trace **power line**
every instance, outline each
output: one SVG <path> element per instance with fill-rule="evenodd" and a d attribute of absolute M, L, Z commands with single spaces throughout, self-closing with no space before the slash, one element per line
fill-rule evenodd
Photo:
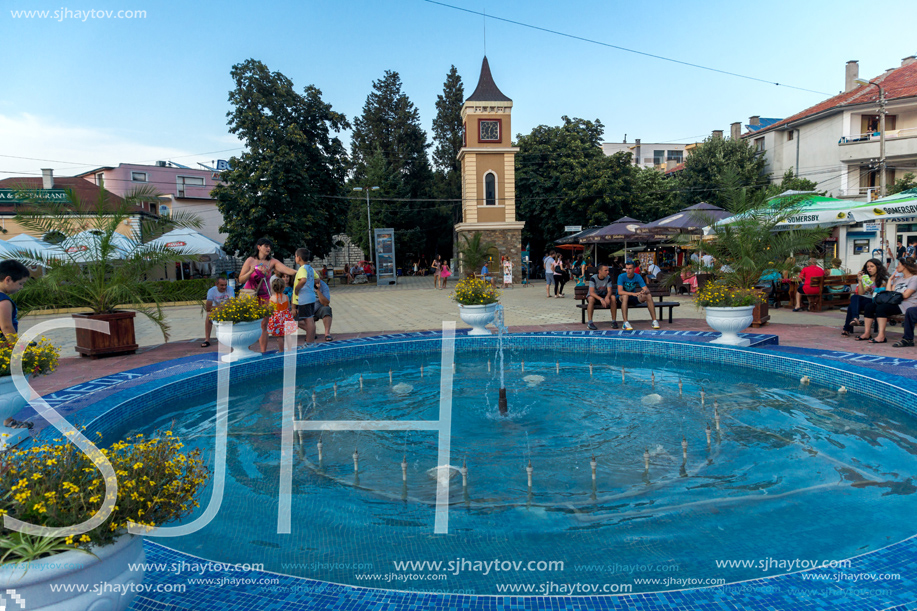
<path fill-rule="evenodd" d="M 571 34 L 518 21 L 486 14 L 482 12 L 447 4 L 433 0 L 423 0 L 426 2 L 459 11 L 481 16 L 487 19 L 492 19 L 531 29 L 622 51 L 700 69 L 745 79 L 754 81 L 822 95 L 832 96 L 832 94 L 781 83 L 693 63 L 653 54 Z"/>

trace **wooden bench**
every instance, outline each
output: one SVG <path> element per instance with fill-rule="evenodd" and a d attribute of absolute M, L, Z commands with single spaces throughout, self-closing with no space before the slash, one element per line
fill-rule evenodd
<path fill-rule="evenodd" d="M 810 295 L 803 294 L 808 300 L 810 312 L 821 312 L 826 302 L 833 306 L 838 306 L 849 305 L 850 301 L 850 297 L 854 294 L 852 291 L 842 292 L 832 292 L 828 288 L 856 285 L 859 280 L 857 275 L 853 274 L 839 275 L 832 276 L 828 275 L 812 278 L 810 282 L 810 286 L 819 289 L 819 293 Z M 831 297 L 831 299 L 826 299 L 826 297 Z"/>
<path fill-rule="evenodd" d="M 654 306 L 660 309 L 660 315 L 663 315 L 662 308 L 668 308 L 668 323 L 672 325 L 673 319 L 673 308 L 681 306 L 679 302 L 666 302 L 662 300 L 664 296 L 669 294 L 670 289 L 667 287 L 663 288 L 657 283 L 648 284 L 654 301 Z M 589 289 L 588 285 L 575 287 L 575 298 L 581 302 L 575 306 L 581 310 L 581 320 L 582 324 L 586 324 L 586 314 L 588 307 L 588 293 Z M 628 306 L 629 311 L 637 309 L 647 309 L 648 305 L 645 302 L 635 306 Z M 596 310 L 605 309 L 611 309 L 597 304 L 594 309 Z M 655 288 L 651 284 L 658 284 Z M 658 297 L 658 301 L 654 300 Z M 618 308 L 620 311 L 620 304 Z"/>

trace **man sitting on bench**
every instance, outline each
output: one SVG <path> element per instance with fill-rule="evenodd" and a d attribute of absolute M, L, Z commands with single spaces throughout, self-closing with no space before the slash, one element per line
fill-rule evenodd
<path fill-rule="evenodd" d="M 625 266 L 625 272 L 619 275 L 617 282 L 618 287 L 617 291 L 622 310 L 623 324 L 623 329 L 632 332 L 633 328 L 628 321 L 628 306 L 636 306 L 641 303 L 645 303 L 652 319 L 653 330 L 661 328 L 657 319 L 652 295 L 641 275 L 635 274 L 635 263 L 629 260 Z"/>
<path fill-rule="evenodd" d="M 587 310 L 588 322 L 587 327 L 591 330 L 599 330 L 593 322 L 593 311 L 597 302 L 604 308 L 610 308 L 612 320 L 611 328 L 617 329 L 616 314 L 617 312 L 615 295 L 613 293 L 614 288 L 613 280 L 609 274 L 609 270 L 607 265 L 600 265 L 596 274 L 589 279 L 588 306 Z"/>

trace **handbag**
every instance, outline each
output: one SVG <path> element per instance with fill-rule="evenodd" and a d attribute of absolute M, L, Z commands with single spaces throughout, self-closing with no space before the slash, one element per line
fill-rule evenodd
<path fill-rule="evenodd" d="M 261 287 L 266 282 L 263 277 L 258 285 L 255 289 L 245 288 L 240 289 L 240 297 L 248 297 L 257 298 Z"/>
<path fill-rule="evenodd" d="M 903 294 L 893 291 L 886 290 L 878 293 L 873 299 L 876 305 L 900 305 L 903 301 Z"/>

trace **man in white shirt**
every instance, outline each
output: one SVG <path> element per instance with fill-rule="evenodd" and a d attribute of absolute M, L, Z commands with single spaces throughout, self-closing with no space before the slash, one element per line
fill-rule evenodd
<path fill-rule="evenodd" d="M 217 278 L 215 286 L 209 289 L 206 296 L 205 306 L 205 310 L 208 314 L 205 319 L 205 338 L 201 345 L 202 348 L 211 346 L 212 322 L 209 317 L 209 313 L 216 307 L 218 307 L 230 299 L 232 295 L 228 289 L 228 284 L 225 277 Z"/>
<path fill-rule="evenodd" d="M 649 262 L 647 266 L 646 273 L 650 279 L 655 279 L 662 270 L 653 262 Z"/>
<path fill-rule="evenodd" d="M 704 254 L 701 258 L 703 265 L 707 267 L 711 267 L 714 265 L 715 261 L 714 257 L 709 254 Z"/>

